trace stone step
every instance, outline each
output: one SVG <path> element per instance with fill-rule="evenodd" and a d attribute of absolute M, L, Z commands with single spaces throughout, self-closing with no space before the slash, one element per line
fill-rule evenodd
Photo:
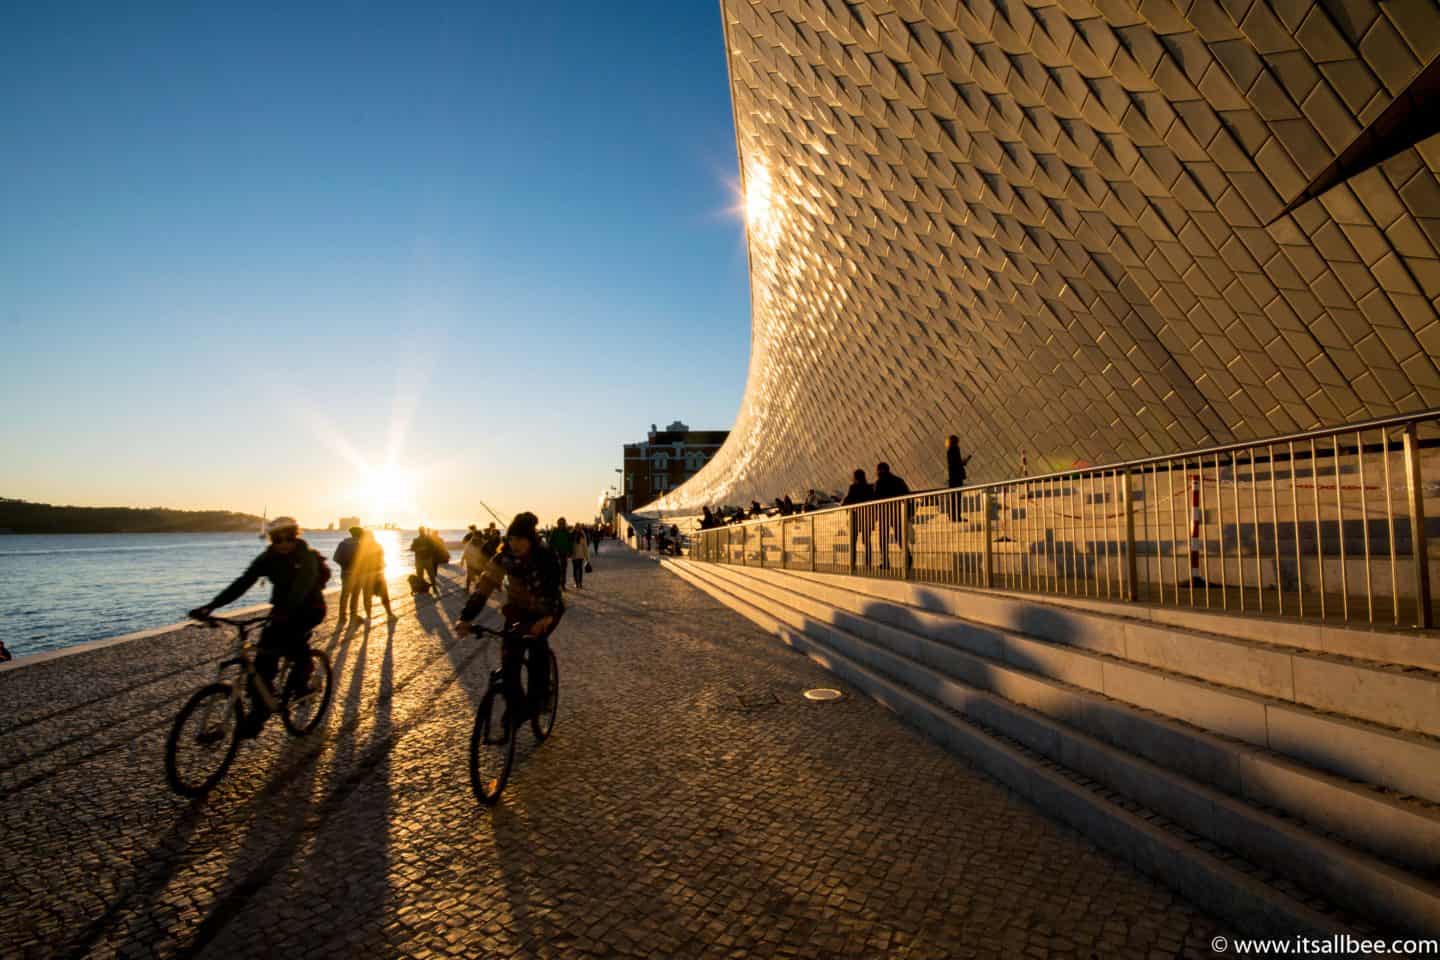
<path fill-rule="evenodd" d="M 821 575 L 803 575 L 715 564 L 720 576 L 743 576 L 774 583 L 780 577 L 793 588 L 805 582 L 805 589 L 873 624 L 916 633 L 1027 672 L 1065 682 L 1285 756 L 1352 781 L 1383 787 L 1433 803 L 1440 800 L 1440 743 L 1430 737 L 1232 687 L 1071 644 L 1039 639 L 1036 635 L 986 626 L 952 614 L 938 614 L 849 589 L 853 585 L 879 591 L 868 578 L 836 578 L 832 584 Z M 1087 624 L 1077 617 L 1073 629 L 1083 633 Z M 1043 611 L 1027 622 L 1040 622 L 1050 614 Z"/>
<path fill-rule="evenodd" d="M 702 572 L 789 626 L 1027 744 L 1044 755 L 1103 782 L 1193 830 L 1346 904 L 1364 906 L 1367 915 L 1416 929 L 1440 929 L 1440 892 L 1423 879 L 1369 855 L 1378 846 L 1418 869 L 1434 868 L 1440 825 L 1429 811 L 1280 762 L 1267 764 L 1259 752 L 1170 723 L 1059 682 L 1047 680 L 916 634 L 862 620 L 764 580 L 759 572 L 707 565 Z M 1254 805 L 1274 799 L 1301 807 L 1326 826 L 1339 827 L 1351 847 Z M 1212 785 L 1216 775 L 1234 780 L 1229 794 Z"/>
<path fill-rule="evenodd" d="M 1161 814 L 1039 754 L 1030 747 L 966 713 L 952 709 L 920 691 L 852 657 L 772 613 L 736 585 L 713 577 L 714 566 L 666 559 L 668 569 L 828 669 L 917 728 L 1103 848 L 1184 895 L 1193 902 L 1250 935 L 1294 936 L 1298 931 L 1313 931 L 1319 936 L 1362 929 L 1356 920 L 1338 912 L 1333 906 L 1229 852 L 1221 850 Z M 974 702 L 1003 700 L 973 689 Z"/>
<path fill-rule="evenodd" d="M 1129 605 L 1063 605 L 1029 597 L 879 579 L 785 571 L 829 589 L 841 589 L 865 600 L 868 615 L 876 619 L 899 618 L 909 621 L 958 616 L 971 624 L 992 626 L 1226 686 L 1405 731 L 1440 737 L 1440 673 L 1410 665 L 1396 665 L 1332 650 L 1309 650 L 1244 635 L 1223 634 L 1243 618 L 1205 617 L 1187 624 L 1148 621 L 1116 614 Z M 1440 638 L 1430 638 L 1431 644 L 1440 649 Z"/>
<path fill-rule="evenodd" d="M 1274 809 L 1346 842 L 1428 876 L 1440 874 L 1440 807 L 1378 788 L 1367 782 L 1352 782 L 1292 760 L 1264 746 L 1216 734 L 1192 723 L 1174 720 L 1165 709 L 1149 709 L 1106 693 L 1103 670 L 1098 676 L 1064 662 L 1070 651 L 1060 649 L 1036 656 L 1030 640 L 981 628 L 975 637 L 951 623 L 943 636 L 896 627 L 845 611 L 853 596 L 838 588 L 824 588 L 778 573 L 716 568 L 713 574 L 743 590 L 755 592 L 975 686 L 1031 708 L 1104 741 L 1240 799 Z"/>

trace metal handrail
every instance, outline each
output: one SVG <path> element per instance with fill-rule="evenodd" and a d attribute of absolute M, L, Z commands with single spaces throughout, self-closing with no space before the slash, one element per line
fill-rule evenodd
<path fill-rule="evenodd" d="M 1060 594 L 1184 605 L 1321 620 L 1368 621 L 1413 619 L 1417 627 L 1432 625 L 1421 453 L 1437 443 L 1420 443 L 1418 426 L 1440 422 L 1439 408 L 1258 439 L 1010 479 L 928 491 L 792 514 L 761 517 L 693 532 L 690 555 L 703 560 L 732 563 L 738 538 L 740 563 Z M 1189 575 L 1181 576 L 1181 545 L 1187 546 Z M 828 540 L 829 557 L 821 558 L 822 533 Z M 874 565 L 872 546 L 878 537 L 880 562 Z M 1363 594 L 1352 597 L 1351 585 L 1363 585 Z M 1401 576 L 1400 555 L 1409 557 Z"/>
<path fill-rule="evenodd" d="M 1324 428 L 1266 438 L 1195 449 L 1179 453 L 1154 456 L 1009 479 L 954 487 L 931 488 L 880 500 L 868 500 L 862 504 L 834 505 L 810 511 L 798 510 L 789 516 L 810 516 L 867 506 L 897 502 L 940 493 L 977 491 L 1009 486 L 1017 483 L 1047 481 L 1100 471 L 1124 470 L 1185 459 L 1195 459 L 1248 449 L 1258 446 L 1285 444 L 1429 421 L 1440 420 L 1440 408 L 1431 408 L 1419 413 L 1388 416 L 1337 427 Z M 771 522 L 785 518 L 778 514 L 722 525 L 719 529 Z"/>

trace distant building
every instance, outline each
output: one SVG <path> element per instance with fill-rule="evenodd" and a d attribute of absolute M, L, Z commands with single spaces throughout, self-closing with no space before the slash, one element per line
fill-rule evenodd
<path fill-rule="evenodd" d="M 624 445 L 623 487 L 616 504 L 624 512 L 637 510 L 683 483 L 704 467 L 725 442 L 729 431 L 692 431 L 684 422 L 674 421 L 662 430 L 652 424 L 645 441 Z"/>
<path fill-rule="evenodd" d="M 337 529 L 344 531 L 353 526 L 361 526 L 360 518 L 356 517 L 340 517 L 337 524 Z"/>

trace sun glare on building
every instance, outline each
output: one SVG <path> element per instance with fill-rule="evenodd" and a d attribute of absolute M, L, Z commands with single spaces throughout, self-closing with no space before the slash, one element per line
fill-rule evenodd
<path fill-rule="evenodd" d="M 765 165 L 757 163 L 748 166 L 745 179 L 745 213 L 747 225 L 752 238 L 767 244 L 773 243 L 779 228 L 779 211 L 771 174 Z"/>

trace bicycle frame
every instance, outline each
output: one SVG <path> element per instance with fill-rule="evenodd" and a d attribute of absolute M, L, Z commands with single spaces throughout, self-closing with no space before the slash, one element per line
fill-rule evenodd
<path fill-rule="evenodd" d="M 269 683 L 263 682 L 255 668 L 253 654 L 258 646 L 247 642 L 247 634 L 252 630 L 269 622 L 269 616 L 246 620 L 239 620 L 217 617 L 210 618 L 210 622 L 236 627 L 238 634 L 238 648 L 235 656 L 222 660 L 217 669 L 217 677 L 223 680 L 225 672 L 229 667 L 240 667 L 240 675 L 235 682 L 229 684 L 231 688 L 230 704 L 242 701 L 247 688 L 253 687 L 270 711 L 274 712 L 280 709 L 279 699 Z"/>

